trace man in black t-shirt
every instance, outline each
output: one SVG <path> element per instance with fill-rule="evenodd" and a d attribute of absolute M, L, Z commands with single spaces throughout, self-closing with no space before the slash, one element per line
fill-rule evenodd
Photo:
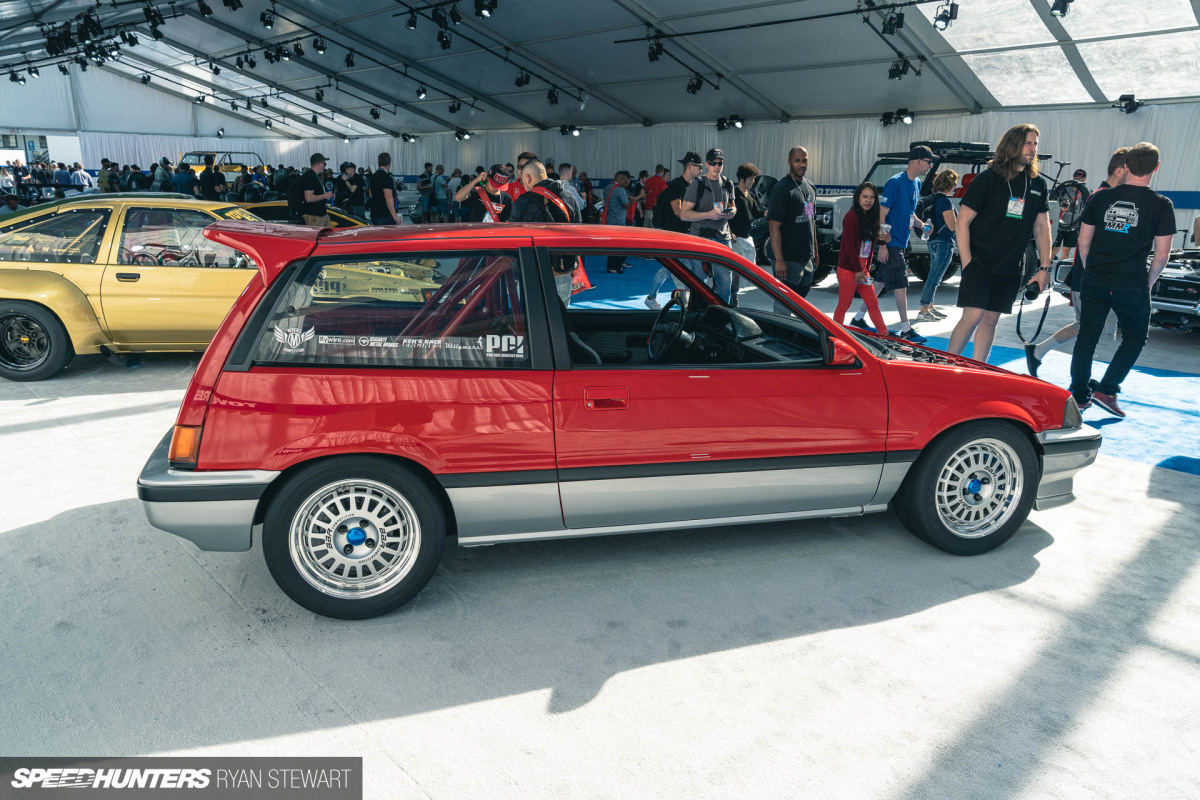
<path fill-rule="evenodd" d="M 1134 365 L 1147 339 L 1151 312 L 1150 290 L 1168 260 L 1176 224 L 1171 201 L 1148 187 L 1159 166 L 1159 149 L 1152 144 L 1143 142 L 1131 147 L 1126 157 L 1127 183 L 1106 191 L 1087 205 L 1081 223 L 1077 247 L 1083 271 L 1081 295 L 1083 300 L 1078 338 L 1072 355 L 1070 389 L 1081 409 L 1093 401 L 1118 417 L 1126 416 L 1116 401 L 1120 385 Z M 1093 355 L 1110 309 L 1114 311 L 1123 337 L 1100 383 L 1090 380 Z M 1155 255 L 1148 269 L 1146 261 L 1151 249 Z"/>
<path fill-rule="evenodd" d="M 338 194 L 346 194 L 342 206 L 354 216 L 362 218 L 366 216 L 365 201 L 365 182 L 362 176 L 357 173 L 356 165 L 351 162 L 347 162 L 342 165 L 342 172 L 337 181 Z"/>
<path fill-rule="evenodd" d="M 819 259 L 815 222 L 815 187 L 806 177 L 809 155 L 805 147 L 792 147 L 788 155 L 789 175 L 778 181 L 771 193 L 767 213 L 770 239 L 768 251 L 774 261 L 774 275 L 803 297 L 808 294 Z"/>
<path fill-rule="evenodd" d="M 479 223 L 507 222 L 510 218 L 514 201 L 508 192 L 503 191 L 509 182 L 510 176 L 506 169 L 501 164 L 495 164 L 487 171 L 479 171 L 471 181 L 464 182 L 455 195 L 456 201 L 467 208 L 467 221 Z"/>
<path fill-rule="evenodd" d="M 430 221 L 430 215 L 433 192 L 433 164 L 427 161 L 424 166 L 424 172 L 418 176 L 417 186 L 419 197 L 421 212 L 422 222 L 426 222 Z"/>
<path fill-rule="evenodd" d="M 1041 266 L 1033 279 L 1044 292 L 1049 282 L 1051 249 L 1048 192 L 1045 180 L 1039 176 L 1037 150 L 1040 132 L 1033 124 L 1021 124 L 1011 128 L 1003 135 L 988 169 L 974 179 L 962 200 L 955 232 L 963 266 L 957 305 L 963 309 L 962 316 L 952 332 L 947 350 L 960 355 L 974 335 L 973 358 L 984 363 L 988 359 L 1000 314 L 1011 313 L 1013 303 L 1022 287 L 1026 244 L 1035 238 Z"/>
<path fill-rule="evenodd" d="M 212 201 L 220 201 L 219 193 L 228 190 L 223 174 L 216 172 L 213 167 L 215 157 L 211 154 L 204 157 L 205 168 L 199 177 L 202 199 Z M 130 181 L 131 190 L 136 191 L 140 189 L 140 177 L 133 177 Z M 138 182 L 139 186 L 133 189 L 134 181 Z M 140 176 L 140 169 L 137 174 Z"/>
<path fill-rule="evenodd" d="M 525 190 L 514 202 L 509 222 L 580 223 L 581 213 L 573 196 L 564 189 L 564 184 L 559 180 L 549 178 L 548 170 L 540 160 L 531 159 L 521 168 L 520 177 Z M 572 275 L 580 260 L 573 256 L 553 256 L 551 262 L 558 295 L 564 304 L 569 304 L 573 287 Z"/>
<path fill-rule="evenodd" d="M 334 195 L 333 190 L 327 190 L 320 175 L 326 168 L 326 157 L 318 152 L 310 156 L 310 169 L 305 172 L 301 179 L 301 189 L 303 193 L 303 203 L 301 211 L 305 225 L 319 228 L 332 227 L 327 210 L 327 205 Z"/>
<path fill-rule="evenodd" d="M 691 224 L 682 219 L 682 203 L 689 187 L 700 175 L 703 170 L 703 160 L 697 152 L 689 151 L 678 161 L 682 166 L 681 175 L 670 182 L 655 201 L 655 225 L 665 230 L 688 234 Z M 686 288 L 685 284 L 672 276 L 670 270 L 664 267 L 659 270 L 654 277 L 644 303 L 650 310 L 661 310 L 661 304 L 656 297 L 659 289 L 670 276 L 677 288 Z"/>
<path fill-rule="evenodd" d="M 370 220 L 373 225 L 400 225 L 402 222 L 396 210 L 394 197 L 395 189 L 395 181 L 390 172 L 391 162 L 390 153 L 380 153 L 377 160 L 379 168 L 372 173 L 370 179 Z"/>

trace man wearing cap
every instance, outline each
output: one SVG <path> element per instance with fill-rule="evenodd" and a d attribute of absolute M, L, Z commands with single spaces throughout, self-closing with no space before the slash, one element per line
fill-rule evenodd
<path fill-rule="evenodd" d="M 700 177 L 690 183 L 682 199 L 680 208 L 682 221 L 690 223 L 689 233 L 730 247 L 733 243 L 728 221 L 736 214 L 734 187 L 731 180 L 723 175 L 724 155 L 720 148 L 712 148 L 705 155 L 706 168 Z M 713 286 L 718 295 L 726 299 L 730 298 L 730 286 L 726 285 L 732 275 L 727 269 L 714 272 L 714 281 L 727 283 Z M 688 264 L 703 280 L 705 276 L 701 262 L 693 261 Z"/>
<path fill-rule="evenodd" d="M 1060 261 L 1066 260 L 1070 253 L 1071 249 L 1075 247 L 1078 239 L 1078 224 L 1064 227 L 1061 221 L 1062 217 L 1060 211 L 1060 224 L 1056 239 L 1056 245 L 1059 249 L 1056 259 Z M 1081 188 L 1073 188 L 1076 212 L 1075 222 L 1082 216 L 1084 202 L 1087 190 L 1086 186 L 1087 174 L 1084 169 L 1077 169 L 1073 174 L 1073 180 L 1079 183 Z"/>
<path fill-rule="evenodd" d="M 334 198 L 334 192 L 325 188 L 321 176 L 326 167 L 327 160 L 324 155 L 317 153 L 310 156 L 310 169 L 305 171 L 301 179 L 301 187 L 303 194 L 302 216 L 305 225 L 319 228 L 332 227 L 327 208 L 328 202 Z"/>
<path fill-rule="evenodd" d="M 690 225 L 681 219 L 681 210 L 683 198 L 690 184 L 698 178 L 701 172 L 702 160 L 698 153 L 690 151 L 677 161 L 682 165 L 681 175 L 670 182 L 667 187 L 657 198 L 655 207 L 660 208 L 656 222 L 664 230 L 687 233 Z M 658 289 L 668 277 L 672 277 L 668 269 L 662 267 L 654 277 L 649 291 L 643 303 L 652 310 L 658 310 L 662 307 L 656 296 Z M 685 286 L 676 279 L 673 279 L 678 289 Z"/>
<path fill-rule="evenodd" d="M 463 184 L 456 193 L 455 200 L 467 209 L 467 221 L 489 223 L 509 221 L 512 212 L 513 198 L 504 190 L 509 182 L 509 175 L 503 165 L 495 164 L 487 171 L 480 170 L 472 180 Z"/>
<path fill-rule="evenodd" d="M 172 183 L 171 162 L 168 158 L 164 156 L 160 160 L 159 164 L 155 167 L 151 185 L 151 191 L 166 192 L 172 191 L 173 187 Z M 101 184 L 103 187 L 103 180 Z"/>
<path fill-rule="evenodd" d="M 806 177 L 809 154 L 804 147 L 797 146 L 790 150 L 788 155 L 789 175 L 777 182 L 771 193 L 767 213 L 770 238 L 770 252 L 773 258 L 775 275 L 801 296 L 806 296 L 811 286 L 815 268 L 819 262 L 815 220 L 815 187 Z"/>

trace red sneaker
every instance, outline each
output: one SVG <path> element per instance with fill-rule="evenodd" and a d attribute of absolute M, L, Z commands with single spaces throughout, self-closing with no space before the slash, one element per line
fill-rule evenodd
<path fill-rule="evenodd" d="M 1093 391 L 1092 400 L 1098 405 L 1114 415 L 1122 418 L 1126 417 L 1126 412 L 1123 411 L 1118 404 L 1116 396 L 1097 391 Z"/>

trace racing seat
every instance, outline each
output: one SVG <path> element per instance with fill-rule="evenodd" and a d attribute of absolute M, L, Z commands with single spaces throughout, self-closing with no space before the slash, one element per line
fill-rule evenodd
<path fill-rule="evenodd" d="M 962 176 L 961 181 L 961 187 L 955 190 L 953 197 L 958 198 L 962 198 L 965 194 L 971 182 L 977 177 L 977 173 L 967 173 Z"/>
<path fill-rule="evenodd" d="M 564 327 L 567 334 L 568 347 L 572 363 L 598 365 L 603 363 L 599 354 L 579 336 L 573 328 L 566 306 L 560 297 L 556 294 L 562 315 Z"/>

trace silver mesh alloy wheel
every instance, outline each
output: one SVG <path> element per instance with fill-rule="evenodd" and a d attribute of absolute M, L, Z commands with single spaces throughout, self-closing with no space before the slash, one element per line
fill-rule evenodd
<path fill-rule="evenodd" d="M 316 491 L 305 500 L 293 518 L 289 531 L 289 552 L 294 565 L 306 582 L 327 595 L 349 599 L 364 599 L 386 592 L 405 578 L 413 567 L 420 545 L 421 531 L 416 512 L 407 500 L 388 485 L 366 479 L 353 479 L 332 483 Z"/>
<path fill-rule="evenodd" d="M 935 491 L 937 511 L 940 519 L 949 531 L 962 538 L 975 539 L 990 535 L 1002 527 L 1017 509 L 1024 483 L 1022 463 L 1016 452 L 1006 442 L 989 438 L 967 442 L 947 460 L 938 477 Z"/>

